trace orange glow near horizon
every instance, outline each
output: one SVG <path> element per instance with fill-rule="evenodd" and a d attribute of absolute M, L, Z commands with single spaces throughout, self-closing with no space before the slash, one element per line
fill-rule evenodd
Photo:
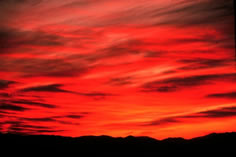
<path fill-rule="evenodd" d="M 229 0 L 225 2 L 218 0 L 200 0 L 195 2 L 182 0 L 155 0 L 151 1 L 137 0 L 121 0 L 117 1 L 101 0 L 53 0 L 49 2 L 44 0 L 20 1 L 11 0 L 0 2 L 0 18 L 2 22 L 0 28 L 0 132 L 59 135 L 64 136 L 107 135 L 116 137 L 121 136 L 147 136 L 159 139 L 171 137 L 179 137 L 190 138 L 216 132 L 227 132 L 236 131 L 236 90 L 235 86 L 236 76 L 233 1 Z"/>

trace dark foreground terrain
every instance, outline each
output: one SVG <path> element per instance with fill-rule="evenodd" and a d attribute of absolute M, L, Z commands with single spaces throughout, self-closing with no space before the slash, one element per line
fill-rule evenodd
<path fill-rule="evenodd" d="M 103 155 L 107 155 L 111 156 L 120 155 L 122 156 L 128 154 L 132 156 L 137 155 L 143 154 L 144 156 L 153 155 L 173 153 L 189 153 L 210 152 L 214 153 L 221 152 L 236 152 L 236 133 L 229 133 L 215 134 L 216 133 L 205 136 L 187 140 L 180 138 L 171 138 L 163 140 L 158 140 L 147 137 L 137 137 L 129 136 L 125 138 L 115 138 L 107 136 L 85 136 L 76 138 L 56 136 L 42 135 L 27 135 L 5 134 L 0 134 L 0 149 L 1 153 L 5 153 L 10 154 L 15 153 L 20 155 L 31 152 L 33 156 L 39 154 L 45 154 L 50 153 L 54 155 L 60 155 L 64 153 L 69 154 L 75 154 L 72 156 L 77 156 L 83 154 L 91 155 L 92 154 L 98 156 Z"/>

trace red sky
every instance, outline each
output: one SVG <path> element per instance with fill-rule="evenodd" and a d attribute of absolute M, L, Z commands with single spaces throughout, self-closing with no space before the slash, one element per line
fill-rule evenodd
<path fill-rule="evenodd" d="M 119 0 L 115 1 L 107 0 L 9 0 L 0 2 L 0 96 L 0 132 L 35 134 L 49 134 L 67 136 L 100 135 L 121 136 L 148 136 L 160 139 L 177 136 L 188 138 L 199 136 L 214 132 L 221 132 L 236 131 L 236 80 L 233 8 L 233 1 L 211 0 L 186 1 L 182 0 Z"/>

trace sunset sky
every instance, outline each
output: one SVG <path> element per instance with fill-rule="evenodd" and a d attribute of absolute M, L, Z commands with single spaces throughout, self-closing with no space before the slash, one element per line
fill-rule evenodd
<path fill-rule="evenodd" d="M 0 125 L 0 132 L 5 133 L 43 134 L 69 136 L 100 135 L 107 135 L 116 137 L 135 136 L 147 136 L 159 139 L 170 137 L 179 137 L 190 138 L 214 132 L 223 132 L 236 131 L 236 72 L 233 0 L 92 0 L 0 0 Z"/>

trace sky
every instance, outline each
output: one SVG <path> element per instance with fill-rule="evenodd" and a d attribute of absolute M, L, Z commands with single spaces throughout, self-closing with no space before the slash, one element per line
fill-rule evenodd
<path fill-rule="evenodd" d="M 147 136 L 159 139 L 171 137 L 179 137 L 190 138 L 214 132 L 227 132 L 236 131 L 236 72 L 233 0 L 199 0 L 193 1 L 183 0 L 67 0 L 0 0 L 0 128 L 0 132 L 9 133 L 59 135 L 64 136 L 107 135 L 115 137 L 136 136 Z"/>

